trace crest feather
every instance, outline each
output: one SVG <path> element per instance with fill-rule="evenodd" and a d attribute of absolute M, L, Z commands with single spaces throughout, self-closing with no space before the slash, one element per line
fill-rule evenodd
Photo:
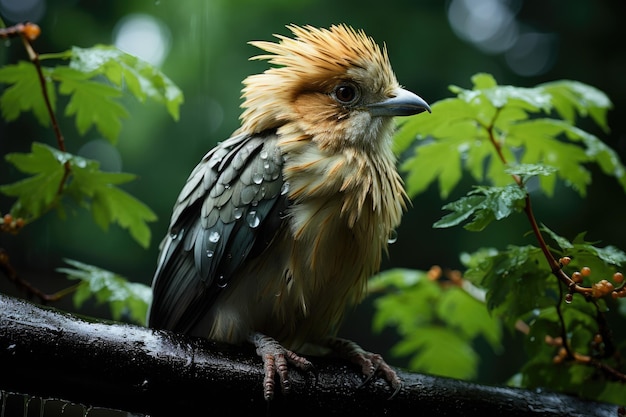
<path fill-rule="evenodd" d="M 242 126 L 239 131 L 256 132 L 278 127 L 287 121 L 289 109 L 288 103 L 298 94 L 303 91 L 322 88 L 349 76 L 351 70 L 361 69 L 371 74 L 371 79 L 379 86 L 393 86 L 397 85 L 387 54 L 386 47 L 381 47 L 361 30 L 356 30 L 348 25 L 334 25 L 327 29 L 308 26 L 287 25 L 294 38 L 276 34 L 277 42 L 263 41 L 253 41 L 248 43 L 268 53 L 252 57 L 253 60 L 267 60 L 273 67 L 260 74 L 252 75 L 246 78 L 243 83 L 244 112 L 241 116 Z"/>

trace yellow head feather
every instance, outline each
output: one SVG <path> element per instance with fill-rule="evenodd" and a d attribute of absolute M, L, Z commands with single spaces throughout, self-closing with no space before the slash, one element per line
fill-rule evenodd
<path fill-rule="evenodd" d="M 286 26 L 296 38 L 277 35 L 279 42 L 255 41 L 249 43 L 269 53 L 256 56 L 250 59 L 265 59 L 275 66 L 260 74 L 250 76 L 244 80 L 243 98 L 242 131 L 254 133 L 279 126 L 290 120 L 293 115 L 290 111 L 290 106 L 296 96 L 305 91 L 325 91 L 340 80 L 352 78 L 367 79 L 371 88 L 383 95 L 393 90 L 398 84 L 390 65 L 386 49 L 378 46 L 373 39 L 363 32 L 342 24 L 323 29 L 306 26 L 302 27 L 294 25 Z"/>

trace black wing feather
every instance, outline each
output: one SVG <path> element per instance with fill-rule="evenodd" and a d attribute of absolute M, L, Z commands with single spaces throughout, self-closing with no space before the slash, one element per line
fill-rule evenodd
<path fill-rule="evenodd" d="M 206 155 L 190 175 L 177 200 L 170 224 L 169 234 L 162 242 L 161 252 L 153 282 L 153 299 L 148 318 L 149 326 L 187 333 L 208 312 L 222 288 L 226 286 L 246 260 L 259 254 L 268 245 L 283 221 L 283 212 L 288 203 L 283 192 L 282 155 L 276 144 L 276 135 L 272 132 L 262 135 L 238 135 L 224 141 Z"/>

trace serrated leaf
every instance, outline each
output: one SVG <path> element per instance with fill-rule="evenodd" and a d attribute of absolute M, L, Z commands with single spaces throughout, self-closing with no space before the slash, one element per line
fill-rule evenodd
<path fill-rule="evenodd" d="M 443 293 L 436 307 L 440 319 L 453 329 L 457 329 L 468 339 L 474 339 L 479 336 L 483 336 L 495 351 L 501 349 L 502 332 L 499 320 L 495 317 L 489 314 L 486 305 L 472 297 L 469 293 L 458 287 L 453 287 Z"/>
<path fill-rule="evenodd" d="M 415 138 L 427 140 L 416 143 L 414 155 L 408 157 L 401 169 L 407 173 L 407 188 L 411 196 L 426 190 L 434 181 L 439 181 L 443 199 L 460 179 L 463 170 L 467 171 L 478 181 L 486 180 L 493 185 L 502 186 L 509 181 L 499 160 L 500 154 L 508 164 L 530 164 L 551 166 L 556 169 L 555 175 L 541 175 L 539 179 L 540 189 L 549 196 L 553 194 L 557 176 L 584 197 L 592 176 L 586 166 L 589 162 L 598 164 L 604 173 L 615 177 L 626 191 L 626 167 L 622 164 L 618 155 L 595 136 L 573 125 L 576 115 L 590 116 L 607 131 L 606 112 L 613 106 L 607 96 L 599 90 L 579 82 L 565 81 L 544 84 L 531 88 L 498 85 L 490 74 L 477 74 L 472 79 L 474 87 L 470 90 L 451 85 L 450 89 L 457 97 L 432 104 L 433 114 L 426 118 L 414 118 L 401 124 L 394 150 L 399 153 L 410 148 Z M 549 116 L 560 115 L 564 120 L 547 117 L 535 117 L 540 113 Z"/>
<path fill-rule="evenodd" d="M 522 210 L 525 205 L 526 192 L 514 183 L 504 187 L 477 187 L 466 196 L 454 202 L 446 204 L 443 209 L 453 211 L 436 222 L 432 227 L 441 228 L 445 228 L 454 226 L 462 223 L 473 216 L 472 220 L 464 226 L 467 230 L 476 231 L 483 230 L 491 221 L 504 219 L 514 212 Z"/>
<path fill-rule="evenodd" d="M 139 244 L 145 248 L 149 246 L 151 236 L 151 232 L 146 222 L 156 221 L 156 215 L 144 204 L 129 194 L 118 188 L 112 187 L 100 187 L 95 192 L 92 204 L 92 213 L 97 224 L 106 229 L 109 223 L 116 222 L 122 227 L 128 229 L 131 235 Z"/>
<path fill-rule="evenodd" d="M 11 85 L 5 89 L 0 98 L 0 108 L 2 112 L 2 117 L 7 121 L 12 121 L 17 119 L 22 112 L 32 111 L 41 125 L 47 127 L 50 123 L 50 116 L 44 100 L 42 89 L 36 69 L 32 63 L 22 61 L 14 65 L 6 65 L 0 68 L 0 83 Z M 46 87 L 52 109 L 55 110 L 56 100 L 56 92 L 52 83 L 46 81 Z M 48 80 L 49 70 L 43 67 L 42 69 L 45 79 Z"/>
<path fill-rule="evenodd" d="M 373 324 L 374 331 L 379 331 L 388 326 L 395 326 L 399 333 L 405 335 L 410 334 L 429 321 L 435 315 L 432 306 L 440 296 L 442 290 L 435 282 L 425 279 L 426 273 L 421 271 L 414 271 L 402 269 L 395 269 L 383 272 L 376 278 L 377 284 L 377 292 L 385 290 L 397 290 L 376 298 L 375 302 L 376 308 Z"/>
<path fill-rule="evenodd" d="M 129 230 L 130 234 L 141 246 L 145 247 L 149 245 L 151 234 L 150 230 L 146 223 L 156 220 L 156 215 L 144 204 L 129 194 L 114 186 L 134 180 L 135 176 L 127 173 L 119 173 L 103 172 L 99 170 L 98 162 L 81 159 L 80 163 L 76 163 L 72 168 L 73 180 L 68 187 L 67 193 L 73 196 L 76 200 L 88 202 L 95 222 L 105 231 L 111 223 L 116 223 L 121 227 Z"/>
<path fill-rule="evenodd" d="M 84 285 L 80 285 L 74 295 L 73 300 L 76 308 L 80 308 L 87 299 L 94 297 L 97 302 L 108 304 L 114 320 L 121 320 L 126 313 L 132 321 L 144 325 L 147 311 L 152 295 L 151 288 L 143 284 L 129 282 L 126 278 L 114 273 L 97 267 L 73 260 L 66 259 L 65 262 L 73 268 L 57 268 L 58 272 L 65 273 L 70 280 L 81 280 Z"/>
<path fill-rule="evenodd" d="M 546 176 L 551 175 L 558 170 L 554 167 L 540 164 L 520 164 L 515 166 L 511 166 L 504 171 L 509 174 L 518 175 L 525 178 L 535 176 L 541 175 Z"/>
<path fill-rule="evenodd" d="M 394 288 L 402 290 L 416 285 L 423 280 L 427 278 L 427 272 L 418 270 L 395 268 L 396 269 L 387 270 L 379 273 L 368 280 L 368 293 L 373 293 Z"/>
<path fill-rule="evenodd" d="M 0 186 L 0 192 L 18 198 L 12 210 L 13 214 L 30 219 L 38 217 L 50 208 L 56 198 L 65 195 L 70 196 L 80 203 L 91 206 L 93 216 L 97 224 L 106 230 L 111 222 L 129 230 L 132 237 L 145 248 L 149 245 L 151 234 L 146 222 L 155 221 L 157 217 L 146 205 L 115 186 L 133 180 L 136 176 L 126 173 L 113 173 L 100 171 L 98 162 L 63 152 L 43 144 L 33 143 L 31 154 L 15 153 L 7 155 L 6 159 L 21 171 L 32 176 L 14 183 Z M 61 184 L 65 174 L 64 163 L 69 163 L 70 175 L 66 184 Z"/>
<path fill-rule="evenodd" d="M 392 348 L 392 354 L 400 356 L 413 356 L 408 365 L 411 370 L 455 378 L 472 379 L 476 374 L 479 357 L 472 348 L 469 341 L 461 337 L 452 330 L 436 326 L 422 327 Z"/>
<path fill-rule="evenodd" d="M 13 153 L 5 155 L 5 159 L 19 170 L 32 176 L 13 183 L 0 186 L 0 191 L 5 195 L 17 198 L 12 210 L 14 215 L 31 219 L 39 217 L 51 206 L 58 194 L 65 171 L 64 164 L 68 159 L 68 155 L 46 145 L 36 142 L 32 144 L 30 153 Z"/>
<path fill-rule="evenodd" d="M 488 89 L 496 87 L 497 83 L 495 79 L 491 74 L 485 73 L 477 73 L 470 78 L 473 84 L 474 90 Z"/>
<path fill-rule="evenodd" d="M 419 115 L 398 119 L 398 130 L 394 137 L 393 150 L 398 155 L 405 151 L 414 143 L 415 139 L 423 139 L 428 136 L 435 136 L 439 138 L 445 138 L 465 133 L 464 129 L 471 129 L 470 137 L 476 132 L 476 126 L 474 122 L 476 114 L 475 109 L 463 101 L 456 98 L 451 98 L 438 101 L 431 106 L 432 113 L 427 115 Z"/>
<path fill-rule="evenodd" d="M 578 81 L 562 80 L 543 84 L 537 87 L 551 95 L 554 107 L 561 116 L 571 124 L 575 124 L 576 114 L 583 117 L 590 115 L 594 120 L 605 132 L 609 132 L 607 120 L 607 113 L 613 106 L 608 96 L 598 89 Z"/>
<path fill-rule="evenodd" d="M 476 265 L 469 268 L 464 275 L 487 290 L 487 308 L 510 322 L 513 322 L 531 310 L 553 305 L 555 301 L 550 293 L 556 285 L 556 280 L 549 281 L 553 278 L 548 268 L 544 266 L 545 262 L 541 249 L 533 246 L 519 246 L 509 245 L 505 251 L 501 251 L 493 255 L 482 253 Z"/>
<path fill-rule="evenodd" d="M 121 87 L 125 85 L 128 89 L 138 100 L 143 102 L 147 98 L 166 105 L 168 112 L 177 121 L 179 117 L 179 108 L 183 101 L 183 96 L 181 91 L 171 80 L 155 67 L 144 61 L 112 46 L 102 45 L 97 45 L 90 48 L 82 48 L 76 47 L 72 48 L 72 59 L 69 66 L 78 71 L 92 75 L 102 74 L 117 86 Z"/>
<path fill-rule="evenodd" d="M 581 146 L 566 142 L 559 138 L 566 137 L 572 138 L 574 132 L 566 123 L 556 120 L 543 118 L 530 120 L 514 124 L 509 127 L 508 138 L 524 146 L 524 153 L 521 159 L 522 164 L 543 164 L 551 166 L 557 169 L 557 175 L 568 184 L 582 196 L 586 196 L 586 190 L 591 181 L 591 174 L 583 165 L 590 161 L 590 157 Z M 540 177 L 540 184 L 543 191 L 550 197 L 553 193 L 553 182 L 544 182 L 545 177 Z"/>
<path fill-rule="evenodd" d="M 70 96 L 70 100 L 65 110 L 67 116 L 76 115 L 76 124 L 79 134 L 84 135 L 94 125 L 100 133 L 112 143 L 115 143 L 121 130 L 121 119 L 128 117 L 128 113 L 122 105 L 115 100 L 123 95 L 120 90 L 108 85 L 86 79 L 84 75 L 74 70 L 58 66 L 53 75 L 60 81 L 59 93 Z"/>
<path fill-rule="evenodd" d="M 542 224 L 540 230 L 545 233 L 549 235 L 559 246 L 565 253 L 568 250 L 573 248 L 573 244 L 567 239 L 557 234 L 546 226 Z"/>

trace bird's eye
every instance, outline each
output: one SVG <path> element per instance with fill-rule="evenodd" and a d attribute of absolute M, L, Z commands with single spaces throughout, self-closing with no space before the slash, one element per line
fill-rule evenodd
<path fill-rule="evenodd" d="M 358 100 L 360 96 L 358 88 L 354 84 L 350 83 L 341 83 L 334 89 L 333 93 L 333 97 L 340 103 L 344 105 L 348 105 L 352 104 Z"/>

